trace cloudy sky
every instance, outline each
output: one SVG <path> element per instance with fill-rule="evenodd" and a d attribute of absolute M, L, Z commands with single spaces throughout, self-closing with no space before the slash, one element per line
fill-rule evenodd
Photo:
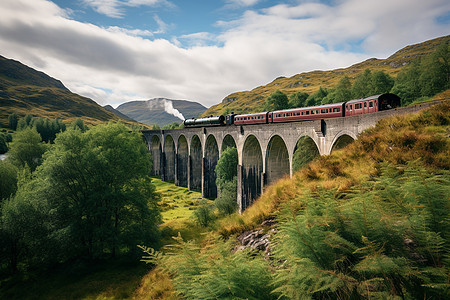
<path fill-rule="evenodd" d="M 450 1 L 444 0 L 212 0 L 0 0 L 0 55 L 17 60 L 60 80 L 72 91 L 91 98 L 102 105 L 109 104 L 115 106 L 127 101 L 160 97 L 197 101 L 208 107 L 219 102 L 230 93 L 254 88 L 268 83 L 280 76 L 291 76 L 302 72 L 346 67 L 371 57 L 385 58 L 407 45 L 450 34 Z"/>

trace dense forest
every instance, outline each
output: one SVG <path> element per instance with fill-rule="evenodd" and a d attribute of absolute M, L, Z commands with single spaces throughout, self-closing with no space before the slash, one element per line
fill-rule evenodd
<path fill-rule="evenodd" d="M 0 231 L 1 243 L 0 254 L 2 258 L 1 270 L 5 272 L 24 272 L 29 269 L 44 268 L 81 257 L 92 259 L 115 256 L 124 253 L 137 255 L 137 244 L 157 245 L 158 240 L 158 231 L 156 227 L 160 222 L 160 214 L 157 205 L 158 196 L 154 192 L 154 188 L 148 176 L 151 165 L 151 159 L 145 144 L 139 132 L 135 131 L 131 132 L 124 125 L 116 124 L 99 125 L 87 130 L 82 123 L 77 121 L 48 143 L 43 143 L 47 129 L 38 133 L 41 124 L 60 124 L 31 118 L 30 124 L 35 123 L 31 129 L 22 118 L 18 122 L 19 129 L 9 145 L 8 158 L 4 161 L 0 161 L 1 193 L 1 216 Z"/>

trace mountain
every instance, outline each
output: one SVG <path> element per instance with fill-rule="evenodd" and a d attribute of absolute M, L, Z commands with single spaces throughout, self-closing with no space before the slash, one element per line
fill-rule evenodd
<path fill-rule="evenodd" d="M 181 122 L 185 119 L 196 117 L 205 112 L 207 108 L 199 103 L 185 100 L 174 100 L 163 98 L 154 98 L 149 100 L 130 101 L 122 104 L 117 107 L 116 110 L 139 122 L 150 125 L 156 124 L 162 126 L 175 122 Z"/>
<path fill-rule="evenodd" d="M 14 112 L 20 117 L 30 114 L 36 117 L 44 117 L 52 119 L 59 118 L 68 123 L 80 117 L 87 124 L 96 124 L 109 121 L 121 121 L 125 123 L 138 125 L 137 123 L 124 119 L 105 109 L 92 100 L 74 93 L 65 87 L 62 82 L 17 61 L 0 56 L 0 127 L 4 127 L 8 126 L 8 116 Z"/>
<path fill-rule="evenodd" d="M 106 105 L 102 107 L 110 112 L 111 112 L 123 119 L 129 120 L 130 121 L 135 122 L 137 121 L 133 119 L 124 114 L 119 111 L 115 109 L 110 105 Z"/>
<path fill-rule="evenodd" d="M 203 113 L 203 116 L 212 115 L 219 115 L 229 112 L 242 113 L 246 113 L 262 111 L 266 98 L 275 91 L 279 90 L 288 95 L 298 92 L 305 92 L 311 94 L 319 90 L 320 87 L 327 88 L 334 88 L 342 77 L 347 76 L 353 80 L 366 69 L 373 71 L 382 71 L 394 77 L 407 65 L 412 61 L 430 54 L 437 46 L 446 41 L 450 40 L 450 36 L 445 36 L 417 44 L 408 46 L 396 52 L 396 53 L 385 59 L 372 58 L 360 63 L 345 68 L 327 71 L 315 71 L 298 74 L 291 77 L 279 77 L 266 85 L 257 87 L 250 91 L 235 92 L 225 97 L 222 102 L 211 107 Z"/>

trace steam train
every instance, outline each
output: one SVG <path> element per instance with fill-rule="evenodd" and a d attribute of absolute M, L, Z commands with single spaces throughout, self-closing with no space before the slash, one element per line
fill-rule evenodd
<path fill-rule="evenodd" d="M 184 122 L 185 127 L 198 127 L 217 126 L 238 125 L 265 124 L 292 122 L 319 119 L 344 117 L 365 114 L 374 113 L 380 111 L 396 108 L 401 106 L 400 97 L 394 94 L 388 93 L 379 95 L 371 96 L 365 98 L 352 100 L 345 102 L 329 104 L 317 106 L 305 107 L 282 110 L 256 113 L 246 114 L 232 114 L 199 118 L 186 119 Z"/>

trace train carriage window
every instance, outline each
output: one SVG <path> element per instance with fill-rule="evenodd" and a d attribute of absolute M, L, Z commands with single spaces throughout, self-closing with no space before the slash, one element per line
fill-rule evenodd
<path fill-rule="evenodd" d="M 305 115 L 309 115 L 309 111 L 304 112 L 307 114 Z"/>
<path fill-rule="evenodd" d="M 315 114 L 315 111 L 313 110 L 311 110 L 311 114 Z"/>
<path fill-rule="evenodd" d="M 364 102 L 364 108 L 367 108 L 367 102 Z"/>
<path fill-rule="evenodd" d="M 369 108 L 372 108 L 373 106 L 373 102 L 371 102 L 373 101 L 369 102 Z"/>
<path fill-rule="evenodd" d="M 353 109 L 353 106 L 351 104 L 350 106 L 350 111 L 354 110 Z"/>
<path fill-rule="evenodd" d="M 316 110 L 316 114 L 319 114 L 319 110 Z"/>

